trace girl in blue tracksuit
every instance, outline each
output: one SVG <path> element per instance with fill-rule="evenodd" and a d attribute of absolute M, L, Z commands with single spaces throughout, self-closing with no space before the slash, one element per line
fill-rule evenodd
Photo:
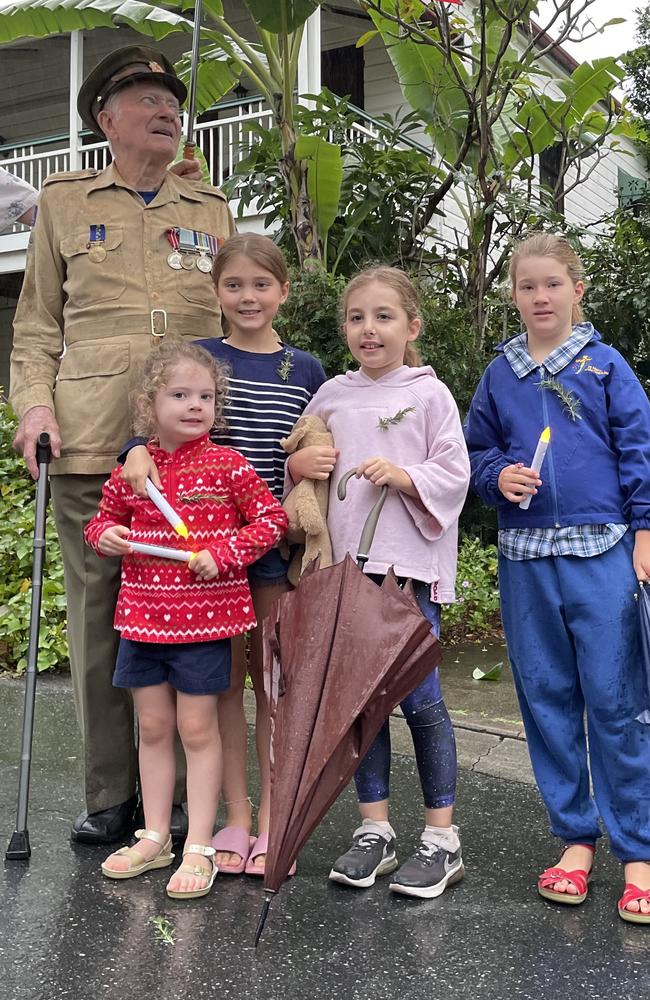
<path fill-rule="evenodd" d="M 615 856 L 624 864 L 626 887 L 617 909 L 623 920 L 650 924 L 650 728 L 635 719 L 646 703 L 645 680 L 638 641 L 637 580 L 650 580 L 650 404 L 636 376 L 619 353 L 603 343 L 591 324 L 583 321 L 580 303 L 584 290 L 580 260 L 562 237 L 539 233 L 518 246 L 509 265 L 513 297 L 526 331 L 502 344 L 484 374 L 473 399 L 465 427 L 475 489 L 485 502 L 497 508 L 499 524 L 499 570 L 502 616 L 533 769 L 550 818 L 551 830 L 565 845 L 560 861 L 539 876 L 538 890 L 546 899 L 575 904 L 585 900 L 602 816 Z M 530 467 L 540 434 L 548 426 L 551 441 L 541 470 Z M 532 497 L 528 510 L 518 506 L 525 496 Z M 590 742 L 587 750 L 584 713 Z M 590 796 L 590 771 L 595 797 Z"/>

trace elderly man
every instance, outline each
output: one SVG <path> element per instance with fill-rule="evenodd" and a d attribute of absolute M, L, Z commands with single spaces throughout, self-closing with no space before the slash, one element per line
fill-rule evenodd
<path fill-rule="evenodd" d="M 137 765 L 131 699 L 125 691 L 111 687 L 118 637 L 112 626 L 120 572 L 118 560 L 100 559 L 83 543 L 82 529 L 97 508 L 102 486 L 130 432 L 128 397 L 133 366 L 169 334 L 191 339 L 221 335 L 220 314 L 209 270 L 220 240 L 235 230 L 226 200 L 219 190 L 167 171 L 177 151 L 181 131 L 180 108 L 187 91 L 164 55 L 144 47 L 130 46 L 110 54 L 88 75 L 79 93 L 78 108 L 84 124 L 109 140 L 114 162 L 102 172 L 90 170 L 52 175 L 44 184 L 16 316 L 11 375 L 11 401 L 21 421 L 14 444 L 22 452 L 32 476 L 36 477 L 35 442 L 40 432 L 49 432 L 53 454 L 51 487 L 56 523 L 63 554 L 68 605 L 68 636 L 75 701 L 84 743 L 86 809 L 73 824 L 72 839 L 89 843 L 112 842 L 132 831 L 136 802 Z M 172 831 L 181 836 L 183 814 L 176 808 Z"/>

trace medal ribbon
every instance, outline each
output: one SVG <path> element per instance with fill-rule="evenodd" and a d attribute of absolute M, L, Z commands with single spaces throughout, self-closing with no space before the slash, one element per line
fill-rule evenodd
<path fill-rule="evenodd" d="M 90 225 L 89 230 L 89 244 L 104 243 L 106 236 L 105 224 L 98 224 L 96 225 Z"/>

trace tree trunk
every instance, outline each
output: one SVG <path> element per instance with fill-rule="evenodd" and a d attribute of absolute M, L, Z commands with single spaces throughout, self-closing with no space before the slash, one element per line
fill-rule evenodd
<path fill-rule="evenodd" d="M 290 224 L 297 250 L 299 262 L 301 268 L 310 262 L 320 262 L 322 258 L 322 250 L 320 244 L 317 225 L 307 187 L 307 173 L 301 161 L 295 160 L 295 150 L 296 136 L 295 129 L 285 121 L 280 123 L 280 130 L 283 154 L 279 167 L 286 186 L 290 210 Z"/>

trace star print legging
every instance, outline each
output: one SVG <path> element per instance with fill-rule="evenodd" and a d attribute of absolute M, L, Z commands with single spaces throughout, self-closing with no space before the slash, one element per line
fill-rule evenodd
<path fill-rule="evenodd" d="M 425 807 L 430 809 L 447 807 L 454 803 L 457 773 L 456 749 L 453 729 L 441 692 L 438 668 L 435 668 L 425 679 L 400 705 L 411 732 Z M 389 784 L 391 753 L 389 721 L 387 720 L 354 775 L 359 803 L 380 802 L 389 797 Z M 424 615 L 431 623 L 433 635 L 439 636 L 440 620 L 440 606 L 429 601 L 429 584 L 414 581 L 415 596 Z M 373 576 L 374 582 L 381 583 L 382 577 Z"/>

